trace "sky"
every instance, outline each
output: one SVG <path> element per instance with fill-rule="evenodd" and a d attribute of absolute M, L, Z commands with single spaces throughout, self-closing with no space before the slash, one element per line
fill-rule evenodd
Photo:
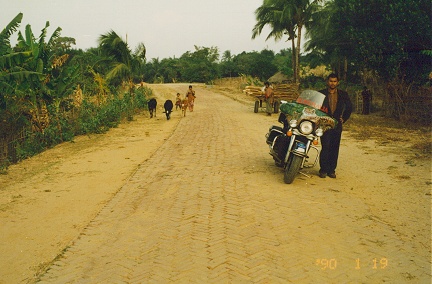
<path fill-rule="evenodd" d="M 76 38 L 75 48 L 86 49 L 92 47 L 97 47 L 97 40 L 101 34 L 105 34 L 113 30 L 128 43 L 129 47 L 134 50 L 140 42 L 145 44 L 147 52 L 146 56 L 148 60 L 155 58 L 178 58 L 187 51 L 196 51 L 194 46 L 205 47 L 217 47 L 221 56 L 228 49 L 232 55 L 236 55 L 244 51 L 248 52 L 269 49 L 277 53 L 281 50 L 290 47 L 290 43 L 283 39 L 277 42 L 272 38 L 266 41 L 270 29 L 264 29 L 261 35 L 252 40 L 252 30 L 256 22 L 254 11 L 263 4 L 263 0 L 0 0 L 0 28 L 3 29 L 20 11 L 24 15 L 19 30 L 24 32 L 26 24 L 30 24 L 34 34 L 37 38 L 48 20 L 49 21 L 48 38 L 58 26 L 62 29 L 61 36 Z M 16 42 L 17 32 L 11 36 L 11 43 Z"/>

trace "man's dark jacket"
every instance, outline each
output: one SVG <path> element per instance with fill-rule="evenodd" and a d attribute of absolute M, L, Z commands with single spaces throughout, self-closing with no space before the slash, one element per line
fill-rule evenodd
<path fill-rule="evenodd" d="M 349 119 L 352 112 L 353 107 L 351 101 L 350 101 L 348 93 L 342 90 L 338 89 L 337 92 L 338 96 L 337 97 L 337 102 L 336 109 L 333 113 L 330 109 L 329 102 L 329 94 L 328 89 L 326 89 L 319 91 L 319 92 L 323 93 L 326 97 L 323 103 L 323 105 L 321 109 L 322 110 L 332 117 L 336 119 L 338 122 L 336 129 L 342 129 L 341 126 L 342 124 L 340 119 L 341 117 L 345 123 L 348 119 Z"/>

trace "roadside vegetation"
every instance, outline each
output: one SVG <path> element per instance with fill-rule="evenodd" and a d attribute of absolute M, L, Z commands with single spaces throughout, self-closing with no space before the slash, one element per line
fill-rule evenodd
<path fill-rule="evenodd" d="M 331 72 L 337 72 L 342 78 L 341 86 L 354 95 L 366 85 L 373 93 L 373 111 L 382 113 L 385 117 L 406 123 L 413 122 L 425 126 L 430 126 L 432 93 L 432 36 L 430 2 L 426 0 L 326 0 L 263 0 L 262 5 L 255 10 L 256 25 L 251 28 L 251 38 L 260 35 L 266 26 L 271 27 L 267 39 L 287 40 L 287 48 L 276 53 L 270 50 L 247 52 L 233 54 L 228 50 L 222 52 L 216 47 L 195 46 L 178 58 L 146 59 L 146 47 L 142 42 L 133 49 L 113 30 L 101 35 L 97 46 L 86 50 L 74 49 L 75 39 L 61 36 L 61 28 L 57 28 L 52 35 L 47 35 L 48 21 L 39 36 L 34 35 L 30 24 L 19 30 L 24 14 L 19 14 L 0 32 L 0 169 L 33 155 L 64 141 L 72 141 L 77 134 L 102 133 L 126 119 L 131 120 L 135 114 L 146 108 L 146 101 L 152 96 L 151 89 L 145 87 L 145 83 L 195 82 L 211 84 L 222 78 L 248 77 L 248 82 L 257 86 L 277 73 L 287 82 L 299 82 L 302 88 L 319 89 L 325 87 L 324 78 Z M 306 43 L 301 42 L 302 35 L 306 35 Z M 11 37 L 18 39 L 13 47 Z M 306 46 L 304 52 L 300 53 L 300 46 Z"/>

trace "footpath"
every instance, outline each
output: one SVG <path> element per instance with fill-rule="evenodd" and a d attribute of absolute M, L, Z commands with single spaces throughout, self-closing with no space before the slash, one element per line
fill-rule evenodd
<path fill-rule="evenodd" d="M 254 114 L 250 107 L 201 87 L 197 93 L 195 109 L 182 118 L 174 132 L 149 160 L 144 161 L 116 195 L 39 278 L 37 283 L 430 283 L 430 246 L 423 247 L 414 240 L 401 235 L 397 226 L 382 220 L 366 201 L 354 194 L 349 182 L 358 183 L 365 177 L 350 176 L 343 161 L 336 180 L 316 178 L 317 168 L 310 170 L 311 177 L 300 176 L 290 185 L 283 184 L 283 171 L 276 167 L 267 151 L 264 135 L 269 126 L 277 121 L 277 116 L 267 117 L 263 113 Z M 347 162 L 357 163 L 351 156 Z M 348 159 L 346 152 L 340 159 Z M 371 188 L 380 184 L 371 182 Z"/>

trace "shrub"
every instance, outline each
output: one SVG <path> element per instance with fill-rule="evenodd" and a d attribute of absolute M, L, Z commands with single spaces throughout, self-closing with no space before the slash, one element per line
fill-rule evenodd
<path fill-rule="evenodd" d="M 147 107 L 147 98 L 152 95 L 152 90 L 146 87 L 136 89 L 135 93 L 127 93 L 121 98 L 118 96 L 113 96 L 100 106 L 88 100 L 84 99 L 78 112 L 75 116 L 68 112 L 55 113 L 53 108 L 49 108 L 51 115 L 51 122 L 43 132 L 31 132 L 26 134 L 25 138 L 16 143 L 15 149 L 16 153 L 13 160 L 16 161 L 22 160 L 35 155 L 64 141 L 71 141 L 77 135 L 81 135 L 94 133 L 98 134 L 103 133 L 114 127 L 117 127 L 121 120 L 125 118 L 129 120 L 133 119 L 134 114 Z M 0 171 L 4 171 L 8 166 L 5 162 Z"/>

